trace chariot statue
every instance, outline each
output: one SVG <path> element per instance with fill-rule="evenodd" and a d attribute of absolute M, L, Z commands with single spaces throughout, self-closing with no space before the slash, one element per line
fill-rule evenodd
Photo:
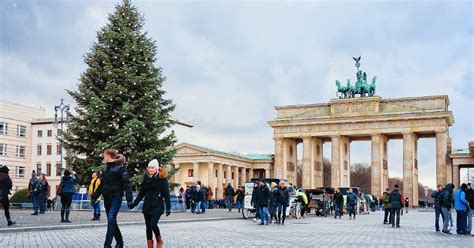
<path fill-rule="evenodd" d="M 356 75 L 357 80 L 354 85 L 351 85 L 350 79 L 347 79 L 347 82 L 345 86 L 340 80 L 336 80 L 337 91 L 336 96 L 339 98 L 353 98 L 358 95 L 359 97 L 374 96 L 376 88 L 376 81 L 377 77 L 374 76 L 370 85 L 367 81 L 367 74 L 359 69 L 360 65 L 359 61 L 360 61 L 361 57 L 360 56 L 357 58 L 353 57 L 354 61 L 356 61 L 357 72 Z"/>

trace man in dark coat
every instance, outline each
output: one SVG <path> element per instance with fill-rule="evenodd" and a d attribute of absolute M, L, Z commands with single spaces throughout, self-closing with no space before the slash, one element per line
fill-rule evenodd
<path fill-rule="evenodd" d="M 443 217 L 444 215 L 443 224 L 443 228 L 442 232 L 446 234 L 451 234 L 449 230 L 449 221 L 451 218 L 451 209 L 453 205 L 453 194 L 454 184 L 450 183 L 448 184 L 447 184 L 442 193 L 440 199 L 440 204 L 442 209 Z"/>
<path fill-rule="evenodd" d="M 231 212 L 233 203 L 233 198 L 235 194 L 235 192 L 233 188 L 230 183 L 229 183 L 225 190 L 225 191 L 227 206 L 229 210 L 229 212 Z"/>
<path fill-rule="evenodd" d="M 439 232 L 440 231 L 439 226 L 439 217 L 441 216 L 444 223 L 444 216 L 442 212 L 441 199 L 443 189 L 442 185 L 438 185 L 437 190 L 432 193 L 431 196 L 434 200 L 435 218 L 435 226 L 436 232 Z"/>
<path fill-rule="evenodd" d="M 256 200 L 259 207 L 260 216 L 261 218 L 261 223 L 258 225 L 267 225 L 269 224 L 268 205 L 269 207 L 270 193 L 269 188 L 266 184 L 264 180 L 263 179 L 259 181 L 259 186 L 257 194 L 257 198 Z"/>
<path fill-rule="evenodd" d="M 253 190 L 252 192 L 251 203 L 253 207 L 256 211 L 256 217 L 254 218 L 254 222 L 258 221 L 260 218 L 259 208 L 257 200 L 257 196 L 259 188 L 259 186 L 257 182 L 256 183 L 255 181 Z"/>
<path fill-rule="evenodd" d="M 355 219 L 357 210 L 356 211 L 357 205 L 357 197 L 356 193 L 353 192 L 352 188 L 349 188 L 347 196 L 347 204 L 349 215 L 349 219 Z"/>
<path fill-rule="evenodd" d="M 0 168 L 0 202 L 2 203 L 4 211 L 8 226 L 14 225 L 16 222 L 12 221 L 10 217 L 10 213 L 9 208 L 10 204 L 9 200 L 8 195 L 11 194 L 12 185 L 12 181 L 8 174 L 9 168 L 5 165 L 1 167 Z"/>
<path fill-rule="evenodd" d="M 343 197 L 342 193 L 340 192 L 340 188 L 337 188 L 336 192 L 333 197 L 334 214 L 334 218 L 336 218 L 339 216 L 340 219 L 342 215 L 342 208 L 344 200 Z"/>
<path fill-rule="evenodd" d="M 399 191 L 399 185 L 395 183 L 395 189 L 391 192 L 389 196 L 391 207 L 391 219 L 392 227 L 395 227 L 395 223 L 397 228 L 400 228 L 400 211 L 403 207 L 403 203 L 402 196 Z"/>

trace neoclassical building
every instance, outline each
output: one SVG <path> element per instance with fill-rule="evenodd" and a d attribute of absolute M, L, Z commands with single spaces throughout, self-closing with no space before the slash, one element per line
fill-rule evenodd
<path fill-rule="evenodd" d="M 219 198 L 223 197 L 224 189 L 229 183 L 235 188 L 243 184 L 252 178 L 257 177 L 272 177 L 273 161 L 273 154 L 244 154 L 230 153 L 188 143 L 182 143 L 176 146 L 177 153 L 171 165 L 174 168 L 179 168 L 179 172 L 174 175 L 173 181 L 181 184 L 181 187 L 190 186 L 195 182 L 200 181 L 204 184 L 212 187 L 215 197 Z"/>

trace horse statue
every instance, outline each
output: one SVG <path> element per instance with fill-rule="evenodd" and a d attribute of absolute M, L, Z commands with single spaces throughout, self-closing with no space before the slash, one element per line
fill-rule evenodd
<path fill-rule="evenodd" d="M 351 83 L 350 79 L 347 79 L 346 93 L 347 97 L 353 98 L 354 96 L 355 98 L 355 88 Z"/>
<path fill-rule="evenodd" d="M 374 76 L 372 82 L 369 86 L 369 96 L 374 96 L 375 94 L 376 86 L 376 82 L 377 76 Z"/>
<path fill-rule="evenodd" d="M 337 91 L 336 96 L 336 97 L 341 98 L 346 98 L 347 96 L 347 88 L 343 85 L 342 84 L 339 80 L 336 80 Z"/>

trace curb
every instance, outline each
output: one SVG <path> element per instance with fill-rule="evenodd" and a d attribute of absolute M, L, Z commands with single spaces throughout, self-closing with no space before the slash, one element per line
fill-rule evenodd
<path fill-rule="evenodd" d="M 4 228 L 0 228 L 0 234 L 5 233 L 16 233 L 20 232 L 41 231 L 59 230 L 72 229 L 91 228 L 102 227 L 107 226 L 107 223 L 91 224 L 83 224 L 61 225 L 50 226 L 34 227 L 18 227 Z M 213 218 L 193 219 L 183 219 L 167 220 L 163 220 L 158 223 L 162 224 L 173 223 L 194 222 L 217 221 L 225 220 L 242 219 L 242 217 L 211 217 Z M 121 226 L 130 225 L 144 225 L 144 221 L 135 221 L 133 222 L 120 222 L 117 224 Z"/>

